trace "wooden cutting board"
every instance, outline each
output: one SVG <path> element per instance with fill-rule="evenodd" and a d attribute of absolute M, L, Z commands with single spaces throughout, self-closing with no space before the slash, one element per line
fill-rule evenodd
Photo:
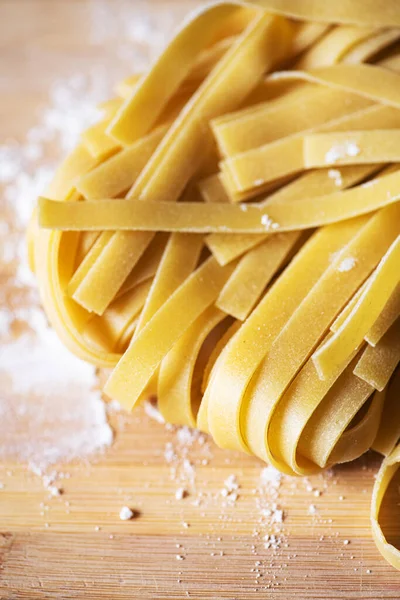
<path fill-rule="evenodd" d="M 69 477 L 62 480 L 63 494 L 53 498 L 40 479 L 18 464 L 0 464 L 0 480 L 5 486 L 0 492 L 0 599 L 42 598 L 203 598 L 358 599 L 400 599 L 400 575 L 380 557 L 371 538 L 369 516 L 371 489 L 380 458 L 372 454 L 324 475 L 304 480 L 284 478 L 277 490 L 276 481 L 260 487 L 261 463 L 253 458 L 219 450 L 211 442 L 185 441 L 177 431 L 167 429 L 140 410 L 131 417 L 115 414 L 111 419 L 117 435 L 112 448 L 91 462 L 56 467 Z M 22 139 L 26 130 L 35 123 L 35 111 L 45 99 L 50 82 L 56 77 L 83 71 L 94 64 L 119 70 L 115 41 L 118 29 L 106 20 L 101 42 L 89 36 L 91 19 L 122 11 L 122 2 L 111 0 L 1 0 L 0 9 L 1 76 L 0 81 L 0 129 L 4 139 L 11 136 Z M 384 529 L 391 541 L 400 543 L 399 479 L 393 485 L 383 511 Z M 195 2 L 182 0 L 173 2 L 132 0 L 145 14 L 181 14 Z M 240 486 L 236 502 L 224 497 L 225 480 L 233 475 Z M 124 522 L 119 519 L 119 510 L 125 504 L 137 510 L 137 518 Z M 271 524 L 271 511 L 284 510 L 283 523 Z M 190 493 L 185 499 L 175 499 L 176 490 L 182 486 Z M 277 535 L 272 545 L 265 542 L 264 535 Z"/>

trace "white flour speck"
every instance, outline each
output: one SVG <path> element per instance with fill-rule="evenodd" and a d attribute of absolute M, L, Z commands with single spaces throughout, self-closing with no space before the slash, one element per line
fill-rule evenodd
<path fill-rule="evenodd" d="M 120 520 L 125 521 L 132 519 L 134 515 L 134 513 L 129 507 L 125 506 L 123 507 L 122 507 L 119 513 L 119 516 Z"/>
<path fill-rule="evenodd" d="M 337 268 L 337 271 L 342 272 L 347 272 L 351 270 L 356 266 L 357 262 L 357 260 L 353 257 L 345 257 L 339 264 Z"/>

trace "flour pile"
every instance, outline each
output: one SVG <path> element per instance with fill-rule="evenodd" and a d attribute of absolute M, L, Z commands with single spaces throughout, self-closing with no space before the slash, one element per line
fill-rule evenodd
<path fill-rule="evenodd" d="M 88 44 L 110 48 L 109 59 L 115 66 L 92 64 L 85 73 L 74 73 L 63 79 L 54 81 L 49 92 L 48 104 L 40 113 L 37 124 L 27 132 L 24 141 L 8 140 L 0 148 L 0 459 L 18 460 L 36 472 L 44 473 L 54 463 L 85 457 L 110 445 L 113 439 L 113 433 L 107 421 L 107 412 L 99 391 L 94 367 L 84 363 L 67 351 L 48 325 L 41 308 L 33 277 L 28 268 L 25 243 L 25 232 L 35 198 L 43 192 L 60 160 L 75 145 L 82 130 L 99 118 L 95 105 L 109 96 L 115 81 L 139 68 L 144 68 L 165 42 L 165 32 L 170 33 L 173 23 L 170 15 L 160 14 L 149 19 L 145 3 L 140 2 L 134 7 L 123 2 L 107 3 L 95 1 L 88 5 Z"/>

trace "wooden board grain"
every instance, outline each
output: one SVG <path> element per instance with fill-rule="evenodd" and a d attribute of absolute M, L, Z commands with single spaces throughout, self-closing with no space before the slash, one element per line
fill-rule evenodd
<path fill-rule="evenodd" d="M 53 498 L 39 479 L 19 463 L 0 464 L 0 480 L 5 486 L 0 492 L 0 599 L 35 598 L 237 598 L 358 599 L 400 599 L 400 575 L 379 556 L 370 535 L 369 512 L 371 489 L 380 458 L 371 454 L 347 466 L 338 467 L 328 474 L 304 480 L 284 478 L 278 490 L 260 486 L 261 462 L 245 455 L 220 451 L 210 442 L 180 443 L 179 433 L 151 420 L 142 409 L 129 418 L 115 413 L 111 418 L 117 434 L 113 447 L 90 462 L 56 467 L 67 476 L 60 481 L 65 493 Z M 3 140 L 10 136 L 22 139 L 27 128 L 34 124 L 36 111 L 45 100 L 51 80 L 87 69 L 94 64 L 122 71 L 112 36 L 98 43 L 88 35 L 93 8 L 116 13 L 124 3 L 113 0 L 87 2 L 79 0 L 1 0 L 0 7 L 1 76 L 0 83 L 0 124 Z M 400 543 L 399 480 L 394 481 L 383 510 L 384 529 L 392 541 Z M 196 2 L 140 1 L 140 11 L 182 13 Z M 231 503 L 221 494 L 228 476 L 235 475 L 240 486 L 238 501 Z M 262 514 L 275 503 L 285 512 L 283 524 L 271 524 L 271 519 Z M 125 523 L 119 519 L 119 509 L 126 504 L 138 511 L 138 517 Z M 280 542 L 280 548 L 265 548 L 264 536 L 275 532 Z M 190 493 L 184 500 L 175 499 L 175 492 L 182 485 Z M 315 513 L 310 515 L 310 505 L 315 505 Z"/>

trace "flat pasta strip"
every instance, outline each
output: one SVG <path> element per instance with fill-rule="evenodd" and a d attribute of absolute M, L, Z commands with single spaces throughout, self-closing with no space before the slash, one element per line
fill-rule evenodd
<path fill-rule="evenodd" d="M 164 126 L 155 130 L 148 135 L 104 162 L 83 176 L 79 178 L 76 184 L 76 188 L 83 197 L 87 199 L 93 199 L 105 197 L 117 197 L 131 187 L 145 165 L 167 131 L 168 126 Z"/>
<path fill-rule="evenodd" d="M 75 264 L 76 268 L 80 265 L 88 253 L 91 249 L 100 234 L 97 232 L 83 232 L 80 236 L 76 252 Z"/>
<path fill-rule="evenodd" d="M 354 372 L 355 375 L 374 386 L 375 389 L 382 391 L 387 385 L 400 360 L 400 318 L 395 322 L 381 339 L 375 347 L 368 346 L 356 366 Z"/>
<path fill-rule="evenodd" d="M 73 299 L 89 311 L 101 315 L 114 298 L 124 282 L 130 271 L 126 265 L 135 265 L 148 247 L 149 241 L 149 234 L 145 232 L 138 233 L 137 244 L 129 246 L 128 242 L 130 237 L 129 232 L 120 232 L 116 233 L 108 231 L 103 231 L 92 248 L 93 256 L 87 255 L 88 260 L 83 262 L 74 275 L 69 291 L 72 295 Z M 124 262 L 115 265 L 114 256 L 119 250 L 122 243 L 127 246 L 124 256 Z M 85 201 L 82 205 L 88 205 Z"/>
<path fill-rule="evenodd" d="M 168 238 L 168 234 L 159 233 L 152 241 L 145 252 L 130 273 L 119 290 L 117 297 L 133 288 L 139 283 L 153 277 L 156 273 L 163 255 Z"/>
<path fill-rule="evenodd" d="M 376 32 L 376 28 L 362 28 L 354 26 L 343 25 L 334 28 L 329 31 L 300 58 L 295 65 L 295 69 L 307 69 L 335 64 L 341 61 L 348 51 L 361 42 L 373 36 Z"/>
<path fill-rule="evenodd" d="M 397 369 L 389 385 L 382 394 L 385 402 L 384 410 L 378 433 L 372 445 L 372 449 L 387 457 L 394 449 L 400 438 L 400 405 L 399 401 L 400 383 L 400 369 Z"/>
<path fill-rule="evenodd" d="M 315 198 L 305 198 L 292 204 L 289 211 L 285 203 L 271 202 L 266 206 L 257 204 L 238 205 L 226 204 L 180 203 L 176 204 L 156 202 L 147 202 L 124 200 L 100 200 L 92 202 L 70 203 L 61 203 L 44 198 L 39 198 L 39 220 L 41 227 L 70 231 L 107 230 L 135 231 L 137 235 L 141 232 L 160 231 L 175 231 L 197 233 L 224 232 L 237 233 L 252 233 L 289 231 L 307 229 L 356 217 L 390 205 L 396 206 L 400 197 L 400 191 L 393 192 L 400 179 L 400 172 L 380 178 L 374 186 L 358 186 L 346 191 Z"/>
<path fill-rule="evenodd" d="M 352 365 L 350 365 L 335 382 L 309 419 L 301 435 L 298 446 L 298 462 L 303 473 L 305 468 L 304 459 L 317 465 L 321 468 L 325 468 L 337 462 L 346 462 L 360 456 L 371 445 L 379 425 L 379 419 L 373 410 L 374 421 L 369 421 L 367 430 L 364 435 L 357 436 L 357 432 L 353 430 L 353 435 L 348 438 L 347 433 L 351 431 L 347 427 L 367 402 L 374 390 L 370 385 L 359 379 L 352 374 Z M 350 451 L 353 456 L 348 456 Z"/>
<path fill-rule="evenodd" d="M 388 130 L 355 131 L 313 134 L 304 136 L 303 147 L 305 168 L 323 167 L 329 164 L 341 165 L 348 164 L 379 163 L 400 162 L 400 129 L 390 129 Z"/>
<path fill-rule="evenodd" d="M 101 315 L 117 294 L 130 272 L 145 250 L 151 237 L 144 234 L 136 236 L 134 245 L 129 234 L 121 235 L 115 234 L 110 236 L 110 232 L 103 232 L 98 239 L 95 246 L 82 263 L 69 285 L 68 291 L 73 298 L 88 310 Z M 167 126 L 156 130 L 129 148 L 123 151 L 100 165 L 78 181 L 77 188 L 86 198 L 95 199 L 104 192 L 109 192 L 111 196 L 117 195 L 129 188 L 143 168 L 167 130 Z M 107 271 L 107 266 L 116 260 L 116 254 L 123 257 L 117 262 L 118 268 L 113 270 L 113 278 L 108 278 Z M 109 280 L 105 284 L 105 276 Z"/>
<path fill-rule="evenodd" d="M 139 284 L 134 288 L 118 298 L 111 304 L 102 316 L 94 315 L 88 322 L 85 327 L 83 334 L 89 344 L 95 344 L 102 349 L 117 352 L 121 352 L 118 345 L 124 333 L 134 319 L 137 319 L 144 305 L 150 289 L 152 281 L 148 280 Z"/>
<path fill-rule="evenodd" d="M 339 64 L 326 67 L 315 68 L 308 71 L 289 71 L 273 74 L 272 77 L 290 79 L 288 78 L 302 79 L 306 81 L 318 83 L 342 89 L 354 93 L 358 94 L 373 101 L 398 108 L 400 107 L 400 96 L 399 87 L 400 76 L 396 73 L 376 65 L 360 64 Z"/>
<path fill-rule="evenodd" d="M 369 60 L 380 51 L 400 38 L 400 31 L 397 29 L 387 29 L 385 30 L 377 30 L 374 35 L 367 37 L 364 41 L 360 41 L 357 45 L 347 51 L 346 54 L 342 57 L 341 62 L 347 64 L 355 64 Z M 381 66 L 384 66 L 380 63 Z"/>
<path fill-rule="evenodd" d="M 339 331 L 338 330 L 348 317 L 366 288 L 369 278 L 360 286 L 360 287 L 338 315 L 331 325 L 329 329 L 333 332 Z M 354 266 L 353 260 L 345 261 L 344 265 L 350 266 Z M 339 268 L 343 269 L 343 261 Z"/>
<path fill-rule="evenodd" d="M 273 44 L 278 44 L 277 51 L 283 53 L 289 42 L 290 32 L 282 22 L 276 22 L 267 15 L 261 14 L 254 18 L 206 79 L 190 100 L 185 109 L 178 117 L 132 190 L 132 195 L 148 200 L 177 199 L 189 179 L 195 172 L 200 157 L 206 155 L 208 147 L 208 138 L 203 123 L 205 119 L 209 120 L 237 107 L 256 85 L 264 71 L 272 67 L 274 59 L 269 51 Z M 224 89 L 229 89 L 229 94 L 224 93 Z"/>
<path fill-rule="evenodd" d="M 52 180 L 46 189 L 46 194 L 51 198 L 55 198 L 59 200 L 63 200 L 70 199 L 75 192 L 75 183 L 80 177 L 94 168 L 98 164 L 99 160 L 91 155 L 83 144 L 79 144 L 64 161 L 57 170 Z"/>
<path fill-rule="evenodd" d="M 82 235 L 87 235 L 94 234 L 97 236 L 94 242 L 88 250 L 78 267 L 75 271 L 68 284 L 67 289 L 67 293 L 72 298 L 76 291 L 82 283 L 90 269 L 96 262 L 101 253 L 103 252 L 104 248 L 113 237 L 113 232 L 105 232 L 101 233 L 97 232 L 83 232 Z"/>
<path fill-rule="evenodd" d="M 57 333 L 66 346 L 75 354 L 81 358 L 97 366 L 109 368 L 114 366 L 119 358 L 119 354 L 89 347 L 83 336 L 83 330 L 90 317 L 89 313 L 67 296 L 65 290 L 73 272 L 75 257 L 72 251 L 71 239 L 68 234 L 61 234 L 57 232 L 40 232 L 35 243 L 35 262 L 41 300 L 46 310 L 46 314 Z"/>
<path fill-rule="evenodd" d="M 383 309 L 390 296 L 399 282 L 400 278 L 399 266 L 400 262 L 400 237 L 399 232 L 384 256 L 357 303 L 345 321 L 330 340 L 315 352 L 313 359 L 320 376 L 324 378 L 337 368 L 349 353 L 358 346 Z M 398 220 L 400 215 L 393 214 L 393 218 Z"/>
<path fill-rule="evenodd" d="M 231 273 L 233 265 L 222 267 L 211 257 L 186 280 L 154 315 L 131 343 L 128 349 L 120 360 L 106 384 L 105 389 L 106 393 L 115 398 L 127 407 L 133 407 L 163 359 L 179 339 L 202 312 L 212 304 Z M 168 330 L 163 327 L 165 321 L 169 323 Z M 131 361 L 135 361 L 136 366 L 133 370 Z M 140 367 L 136 362 L 138 358 L 140 362 Z"/>
<path fill-rule="evenodd" d="M 222 290 L 216 302 L 216 306 L 228 314 L 242 321 L 246 319 L 260 297 L 263 291 L 277 272 L 300 237 L 299 233 L 293 232 L 277 236 L 271 236 L 244 255 L 237 265 L 234 271 Z"/>
<path fill-rule="evenodd" d="M 364 338 L 371 346 L 375 346 L 394 322 L 400 315 L 400 284 L 398 284 L 381 313 Z"/>
<path fill-rule="evenodd" d="M 298 19 L 305 20 L 333 23 L 349 23 L 361 26 L 382 27 L 400 26 L 400 18 L 396 0 L 387 0 L 383 3 L 378 4 L 373 0 L 338 0 L 333 3 L 320 3 L 316 4 L 313 0 L 303 0 L 300 2 L 297 0 L 260 0 L 261 5 L 267 10 L 273 12 Z"/>
<path fill-rule="evenodd" d="M 384 399 L 377 392 L 370 396 L 369 393 L 371 388 L 365 387 L 364 396 L 364 401 L 361 396 L 360 409 L 352 415 L 350 414 L 348 418 L 348 423 L 345 422 L 340 436 L 329 457 L 331 464 L 348 462 L 360 457 L 363 454 L 371 447 L 379 428 L 384 403 Z M 359 382 L 366 384 L 360 380 L 353 384 L 355 389 L 363 389 Z M 343 408 L 346 413 L 348 413 L 348 403 Z M 351 424 L 355 421 L 354 425 Z"/>
<path fill-rule="evenodd" d="M 205 340 L 216 327 L 220 323 L 226 318 L 226 314 L 212 306 L 199 316 L 193 324 L 182 336 L 162 361 L 159 372 L 157 394 L 158 392 L 158 407 L 165 420 L 175 424 L 195 427 L 197 412 L 202 397 L 196 377 L 202 377 L 202 369 L 198 369 L 197 361 Z M 200 370 L 197 376 L 196 370 Z"/>
<path fill-rule="evenodd" d="M 168 299 L 171 295 L 193 272 L 200 257 L 201 250 L 203 246 L 203 240 L 202 236 L 192 236 L 180 233 L 171 235 L 159 264 L 155 278 L 139 320 L 138 326 L 135 334 L 136 336 L 146 324 Z"/>
<path fill-rule="evenodd" d="M 86 129 L 81 135 L 81 140 L 92 156 L 96 158 L 103 159 L 119 151 L 121 147 L 117 142 L 106 133 L 106 129 L 109 123 L 109 119 L 107 118 L 99 122 Z"/>

